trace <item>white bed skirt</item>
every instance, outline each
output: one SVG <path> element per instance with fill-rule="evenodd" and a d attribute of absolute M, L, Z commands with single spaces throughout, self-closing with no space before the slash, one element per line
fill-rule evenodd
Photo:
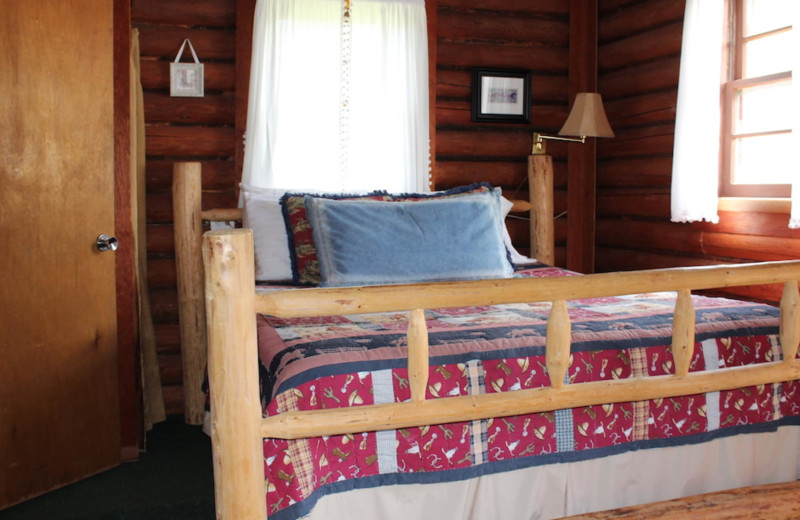
<path fill-rule="evenodd" d="M 783 426 L 775 432 L 735 435 L 698 444 L 636 451 L 596 459 L 528 468 L 462 481 L 438 483 L 398 485 L 349 491 L 322 497 L 308 516 L 308 520 L 365 519 L 435 520 L 494 519 L 547 519 L 747 486 L 790 481 L 798 478 L 800 426 Z"/>

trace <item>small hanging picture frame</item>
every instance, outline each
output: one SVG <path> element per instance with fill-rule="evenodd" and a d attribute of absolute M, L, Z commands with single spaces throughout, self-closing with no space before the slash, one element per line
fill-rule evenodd
<path fill-rule="evenodd" d="M 180 48 L 174 62 L 170 63 L 170 95 L 173 97 L 204 97 L 204 65 L 200 63 L 196 53 L 190 41 L 186 38 Z M 194 63 L 181 63 L 180 60 L 187 44 L 194 60 Z"/>

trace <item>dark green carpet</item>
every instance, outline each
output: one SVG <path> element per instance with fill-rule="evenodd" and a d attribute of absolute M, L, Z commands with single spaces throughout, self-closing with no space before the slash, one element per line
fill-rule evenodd
<path fill-rule="evenodd" d="M 0 520 L 66 520 L 89 519 L 103 520 L 214 519 L 213 481 L 210 440 L 198 426 L 187 426 L 179 415 L 157 425 L 147 436 L 147 451 L 140 454 L 139 461 L 129 463 L 0 512 Z"/>

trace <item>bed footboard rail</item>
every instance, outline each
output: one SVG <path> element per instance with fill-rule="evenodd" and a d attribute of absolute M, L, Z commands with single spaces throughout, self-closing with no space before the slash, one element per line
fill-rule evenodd
<path fill-rule="evenodd" d="M 252 233 L 248 229 L 206 232 L 203 247 L 208 321 L 209 361 L 216 497 L 219 518 L 265 518 L 260 509 L 254 512 L 238 509 L 264 506 L 262 437 L 290 439 L 381 430 L 501 417 L 593 405 L 664 398 L 800 379 L 800 364 L 796 359 L 800 334 L 800 261 L 596 274 L 573 277 L 485 280 L 454 283 L 290 290 L 264 294 L 254 294 Z M 262 419 L 260 411 L 255 318 L 257 312 L 283 317 L 297 317 L 410 311 L 407 342 L 411 400 L 403 402 L 285 413 Z M 497 393 L 425 399 L 429 371 L 428 338 L 423 309 L 520 302 L 552 302 L 546 338 L 546 364 L 551 386 Z M 674 374 L 563 385 L 570 355 L 571 325 L 566 302 L 573 299 L 613 296 L 656 291 L 677 291 L 672 344 L 675 367 Z M 783 360 L 691 374 L 688 370 L 695 343 L 695 313 L 691 298 L 691 290 L 770 283 L 783 283 L 779 337 Z"/>

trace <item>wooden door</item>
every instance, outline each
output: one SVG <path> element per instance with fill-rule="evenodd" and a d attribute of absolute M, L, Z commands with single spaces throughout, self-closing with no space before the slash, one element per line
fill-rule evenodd
<path fill-rule="evenodd" d="M 99 252 L 95 245 L 98 234 L 114 235 L 113 104 L 113 64 L 112 1 L 108 0 L 0 0 L 0 509 L 20 501 L 118 464 L 120 455 L 114 264 L 114 252 Z"/>

